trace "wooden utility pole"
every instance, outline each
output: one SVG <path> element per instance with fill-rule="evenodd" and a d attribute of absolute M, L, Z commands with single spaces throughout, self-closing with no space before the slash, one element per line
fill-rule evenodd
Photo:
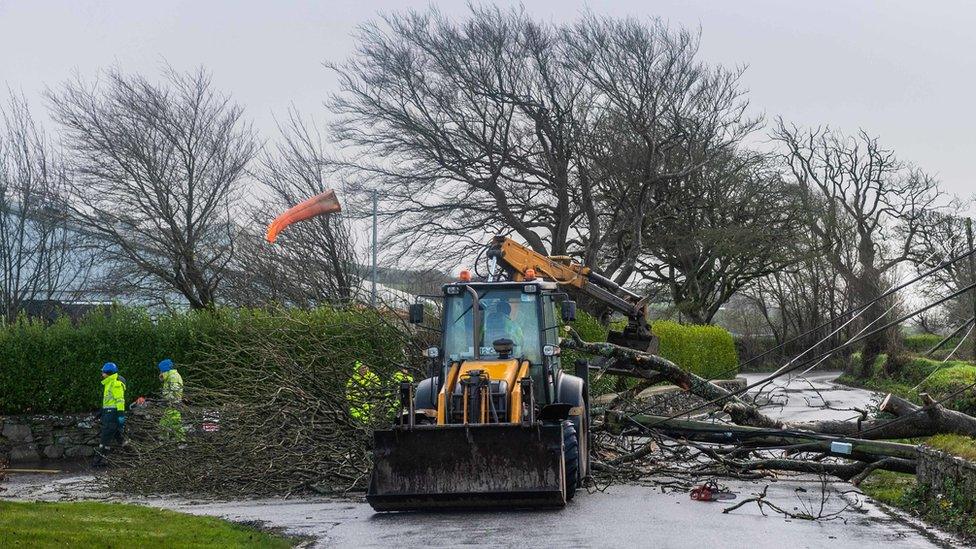
<path fill-rule="evenodd" d="M 842 441 L 848 444 L 841 456 L 850 456 L 854 458 L 883 456 L 916 459 L 918 455 L 917 446 L 908 444 L 845 437 L 839 436 L 835 440 L 828 439 L 820 434 L 805 434 L 801 432 L 680 419 L 661 416 L 634 414 L 617 411 L 608 411 L 605 416 L 605 427 L 610 433 L 619 434 L 636 425 L 646 426 L 678 437 L 696 441 L 716 443 L 740 443 L 747 441 L 759 447 L 804 444 L 808 450 L 817 450 L 829 453 L 836 452 L 838 448 L 830 443 Z"/>
<path fill-rule="evenodd" d="M 967 217 L 965 223 L 968 248 L 970 255 L 968 256 L 969 274 L 969 278 L 970 284 L 976 282 L 976 258 L 973 253 L 974 247 L 974 241 L 972 225 L 972 218 Z M 972 303 L 974 319 L 976 317 L 976 286 L 970 293 Z M 976 335 L 971 339 L 972 349 L 972 358 L 976 361 Z"/>

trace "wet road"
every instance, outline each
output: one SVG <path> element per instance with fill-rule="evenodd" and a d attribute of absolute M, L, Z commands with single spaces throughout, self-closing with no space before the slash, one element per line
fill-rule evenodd
<path fill-rule="evenodd" d="M 216 515 L 238 521 L 260 520 L 267 524 L 286 527 L 290 532 L 314 536 L 319 547 L 454 547 L 459 546 L 542 547 L 742 547 L 779 549 L 787 547 L 936 547 L 940 545 L 911 526 L 894 522 L 889 516 L 867 504 L 861 511 L 848 510 L 841 518 L 823 523 L 762 516 L 753 505 L 729 514 L 721 513 L 726 504 L 692 502 L 686 494 L 663 494 L 650 487 L 620 485 L 601 493 L 582 495 L 562 511 L 416 514 L 374 514 L 366 504 L 357 502 L 265 502 L 187 505 L 158 502 L 154 504 L 197 514 Z M 803 506 L 793 490 L 799 485 L 810 489 L 804 503 L 815 513 L 820 500 L 820 482 L 789 481 L 771 484 L 769 498 L 790 509 Z M 831 485 L 828 512 L 847 506 L 839 492 L 851 488 L 847 485 Z M 731 488 L 743 494 L 760 490 L 764 484 L 732 483 Z"/>
<path fill-rule="evenodd" d="M 187 512 L 218 515 L 235 520 L 259 520 L 317 538 L 316 546 L 397 547 L 435 547 L 489 545 L 504 547 L 531 546 L 598 547 L 665 547 L 669 548 L 736 547 L 764 548 L 801 547 L 863 548 L 878 547 L 936 547 L 949 545 L 918 525 L 896 519 L 858 495 L 854 487 L 841 481 L 829 484 L 825 514 L 846 509 L 835 520 L 814 522 L 762 516 L 757 507 L 750 504 L 728 515 L 721 512 L 728 504 L 692 502 L 686 494 L 664 494 L 658 488 L 632 485 L 612 486 L 604 493 L 581 494 L 565 509 L 557 511 L 473 513 L 376 514 L 362 501 L 264 502 L 187 505 L 168 501 L 164 505 Z M 781 405 L 768 413 L 795 420 L 846 419 L 858 415 L 843 408 L 863 407 L 871 402 L 871 393 L 830 383 L 838 373 L 817 373 L 768 390 Z M 769 484 L 769 499 L 790 510 L 818 512 L 822 494 L 819 478 L 793 476 L 773 483 L 737 481 L 723 483 L 739 495 L 739 501 Z M 746 375 L 750 384 L 762 375 Z"/>
<path fill-rule="evenodd" d="M 437 547 L 487 545 L 506 547 L 542 546 L 627 547 L 747 547 L 751 548 L 814 547 L 849 548 L 950 546 L 947 539 L 885 512 L 859 496 L 851 485 L 837 481 L 828 486 L 825 513 L 844 510 L 835 520 L 813 522 L 762 515 L 756 506 L 750 504 L 728 515 L 721 512 L 727 503 L 701 503 L 690 500 L 687 494 L 663 493 L 657 488 L 632 485 L 614 485 L 602 493 L 580 494 L 567 508 L 557 511 L 470 513 L 376 514 L 361 500 L 296 499 L 220 503 L 162 499 L 142 500 L 146 504 L 239 521 L 258 521 L 294 534 L 310 536 L 317 547 Z M 835 374 L 821 373 L 809 376 L 809 382 L 796 381 L 774 392 L 783 406 L 769 412 L 792 419 L 849 418 L 856 413 L 835 409 L 864 406 L 871 401 L 871 393 L 830 384 Z M 741 500 L 769 485 L 769 499 L 787 509 L 817 513 L 821 502 L 820 480 L 816 478 L 791 476 L 775 482 L 723 481 Z M 75 476 L 55 485 L 14 488 L 4 495 L 59 500 L 72 491 L 71 484 L 85 481 Z M 833 409 L 822 409 L 823 400 Z M 750 384 L 760 376 L 749 375 Z"/>

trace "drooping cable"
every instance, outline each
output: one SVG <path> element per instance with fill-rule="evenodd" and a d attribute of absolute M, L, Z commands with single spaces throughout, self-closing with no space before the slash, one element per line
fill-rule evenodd
<path fill-rule="evenodd" d="M 854 337 L 839 345 L 808 360 L 797 364 L 785 370 L 779 371 L 758 381 L 718 398 L 710 400 L 704 403 L 670 416 L 666 420 L 676 419 L 696 411 L 740 395 L 758 386 L 763 385 L 780 376 L 805 366 L 819 359 L 830 355 L 842 349 L 847 348 L 871 336 L 889 329 L 914 316 L 937 306 L 975 288 L 976 283 L 973 283 L 921 308 L 906 314 L 878 328 L 860 336 Z"/>

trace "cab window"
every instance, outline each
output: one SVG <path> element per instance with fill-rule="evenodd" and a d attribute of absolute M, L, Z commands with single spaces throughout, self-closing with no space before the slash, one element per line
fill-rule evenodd
<path fill-rule="evenodd" d="M 479 291 L 480 322 L 477 338 L 480 354 L 484 358 L 498 357 L 493 345 L 494 340 L 506 338 L 514 342 L 513 356 L 526 359 L 535 364 L 541 363 L 541 350 L 538 294 L 523 293 L 521 288 L 483 288 Z M 445 302 L 444 335 L 444 354 L 448 362 L 473 358 L 475 334 L 473 327 L 474 316 L 470 294 L 466 293 L 447 296 Z"/>

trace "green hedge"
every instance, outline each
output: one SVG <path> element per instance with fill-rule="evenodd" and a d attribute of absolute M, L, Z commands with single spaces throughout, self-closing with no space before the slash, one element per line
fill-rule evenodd
<path fill-rule="evenodd" d="M 910 351 L 916 353 L 925 353 L 941 341 L 945 337 L 941 335 L 924 333 L 922 334 L 915 334 L 904 337 L 903 342 L 905 348 Z M 951 339 L 943 345 L 942 350 L 948 351 L 954 348 L 959 342 L 959 336 Z"/>
<path fill-rule="evenodd" d="M 237 354 L 235 363 L 246 368 L 250 358 L 237 352 L 241 338 L 274 338 L 285 329 L 295 342 L 307 338 L 329 339 L 335 352 L 326 356 L 311 356 L 311 350 L 294 344 L 290 351 L 297 360 L 311 361 L 325 368 L 343 368 L 351 371 L 354 360 L 359 359 L 382 370 L 391 369 L 403 359 L 403 339 L 398 330 L 367 310 L 320 309 L 312 311 L 225 310 L 166 315 L 153 319 L 142 310 L 114 307 L 109 313 L 92 314 L 74 326 L 63 319 L 50 326 L 24 319 L 0 328 L 0 414 L 85 412 L 99 408 L 101 399 L 100 368 L 105 361 L 115 362 L 127 383 L 127 401 L 156 394 L 159 389 L 156 365 L 163 357 L 172 358 L 188 383 L 208 383 L 206 356 L 210 353 Z"/>
<path fill-rule="evenodd" d="M 659 354 L 681 367 L 707 379 L 732 379 L 737 375 L 739 362 L 734 341 L 730 333 L 721 327 L 706 325 L 683 325 L 670 321 L 655 321 L 652 326 L 652 331 L 660 340 Z"/>
<path fill-rule="evenodd" d="M 63 319 L 48 327 L 38 321 L 22 319 L 15 323 L 0 327 L 0 384 L 4 389 L 0 397 L 0 413 L 32 413 L 77 412 L 92 410 L 100 405 L 100 367 L 105 362 L 112 361 L 119 365 L 121 375 L 126 379 L 129 397 L 142 394 L 149 395 L 158 383 L 155 365 L 163 357 L 171 357 L 179 363 L 185 362 L 192 349 L 189 326 L 190 318 L 181 323 L 174 317 L 167 317 L 155 325 L 143 311 L 114 308 L 108 315 L 94 313 L 75 326 Z"/>
<path fill-rule="evenodd" d="M 652 331 L 660 340 L 659 355 L 707 379 L 733 379 L 738 373 L 739 359 L 731 333 L 720 327 L 707 325 L 684 325 L 669 321 L 654 321 L 652 325 Z M 606 340 L 610 328 L 601 324 L 597 319 L 580 310 L 572 326 L 585 341 L 601 342 Z M 568 352 L 563 357 L 563 367 L 569 371 L 577 354 Z M 622 330 L 625 325 L 613 325 L 614 329 Z"/>
<path fill-rule="evenodd" d="M 127 381 L 127 400 L 154 395 L 160 390 L 155 364 L 166 356 L 175 360 L 187 383 L 210 384 L 208 356 L 234 356 L 222 363 L 245 367 L 256 359 L 239 350 L 255 348 L 242 342 L 283 337 L 290 342 L 329 340 L 328 351 L 289 342 L 288 352 L 295 360 L 349 372 L 357 358 L 376 368 L 381 375 L 405 362 L 403 333 L 368 310 L 328 309 L 304 311 L 219 310 L 215 312 L 189 312 L 152 318 L 142 309 L 115 308 L 88 316 L 75 326 L 63 319 L 50 326 L 24 319 L 0 327 L 0 414 L 89 412 L 100 407 L 100 367 L 106 361 L 116 362 Z M 655 321 L 653 331 L 661 340 L 660 355 L 706 378 L 735 377 L 738 362 L 731 336 L 721 328 L 710 326 L 684 326 L 671 322 Z M 581 310 L 573 326 L 586 341 L 605 341 L 609 329 Z M 568 352 L 563 357 L 563 367 L 571 372 L 576 355 Z"/>
<path fill-rule="evenodd" d="M 578 310 L 576 320 L 572 322 L 572 327 L 585 341 L 598 342 L 606 342 L 609 332 L 609 327 L 604 325 L 595 317 L 581 310 Z"/>

